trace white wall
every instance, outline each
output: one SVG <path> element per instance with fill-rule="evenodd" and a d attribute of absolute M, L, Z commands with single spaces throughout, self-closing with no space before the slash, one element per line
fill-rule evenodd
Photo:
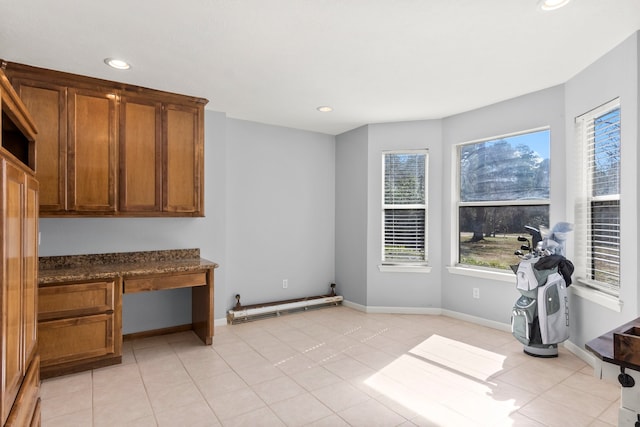
<path fill-rule="evenodd" d="M 575 118 L 615 98 L 620 96 L 621 110 L 621 271 L 620 298 L 623 304 L 620 312 L 614 311 L 592 301 L 575 295 L 571 295 L 571 341 L 582 347 L 586 342 L 626 322 L 637 318 L 639 314 L 638 269 L 638 172 L 639 152 L 637 148 L 640 122 L 638 103 L 640 98 L 639 91 L 639 32 L 635 34 L 577 75 L 565 84 L 567 140 L 573 138 L 573 124 Z M 575 166 L 572 155 L 573 145 L 566 145 L 567 192 L 567 212 L 573 216 L 572 208 L 575 203 L 576 188 L 572 179 L 571 171 Z M 569 247 L 568 258 L 572 257 L 573 248 Z"/>
<path fill-rule="evenodd" d="M 337 293 L 343 296 L 345 300 L 363 306 L 367 305 L 367 222 L 368 212 L 367 199 L 368 177 L 368 126 L 364 126 L 343 134 L 336 136 L 336 202 L 335 219 L 336 223 L 335 238 L 335 261 Z"/>
<path fill-rule="evenodd" d="M 286 128 L 271 126 L 241 120 L 227 119 L 227 198 L 219 201 L 227 206 L 227 236 L 226 240 L 228 292 L 225 303 L 229 308 L 235 303 L 234 294 L 239 293 L 243 304 L 249 304 L 317 295 L 328 293 L 335 276 L 334 260 L 335 242 L 335 141 L 333 136 Z M 288 280 L 288 289 L 283 289 L 283 279 Z"/>
<path fill-rule="evenodd" d="M 412 308 L 439 308 L 441 304 L 441 277 L 443 261 L 441 252 L 442 240 L 442 212 L 440 208 L 442 201 L 442 137 L 440 120 L 429 120 L 407 122 L 369 125 L 368 168 L 367 284 L 367 307 Z M 400 149 L 429 149 L 428 174 L 428 226 L 428 262 L 432 269 L 431 273 L 381 272 L 378 267 L 381 262 L 382 232 L 382 151 Z"/>

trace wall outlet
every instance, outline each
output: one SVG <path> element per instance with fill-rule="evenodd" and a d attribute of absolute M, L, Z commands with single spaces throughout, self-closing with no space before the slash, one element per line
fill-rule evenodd
<path fill-rule="evenodd" d="M 282 283 L 282 287 L 285 289 L 288 288 L 288 281 L 287 279 L 283 279 Z"/>
<path fill-rule="evenodd" d="M 475 299 L 479 299 L 480 297 L 479 288 L 473 288 L 473 298 Z"/>

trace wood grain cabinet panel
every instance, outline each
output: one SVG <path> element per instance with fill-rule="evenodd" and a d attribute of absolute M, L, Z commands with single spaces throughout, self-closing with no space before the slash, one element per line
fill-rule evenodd
<path fill-rule="evenodd" d="M 0 126 L 0 234 L 3 240 L 0 249 L 0 352 L 2 356 L 0 366 L 0 426 L 18 426 L 29 425 L 39 418 L 37 401 L 39 392 L 39 369 L 36 302 L 37 296 L 36 290 L 38 255 L 37 240 L 38 214 L 38 184 L 34 176 L 36 161 L 35 139 L 36 131 L 33 120 L 6 77 L 0 69 Z"/>
<path fill-rule="evenodd" d="M 28 73 L 23 78 L 19 72 L 13 80 L 13 85 L 23 98 L 41 130 L 38 139 L 39 161 L 36 169 L 42 192 L 40 214 L 66 214 L 70 212 L 116 212 L 117 158 L 117 94 L 115 90 L 95 88 L 76 88 L 62 82 L 46 78 L 38 79 L 38 73 Z"/>
<path fill-rule="evenodd" d="M 113 316 L 108 314 L 95 315 L 41 322 L 39 327 L 41 364 L 43 368 L 54 365 L 113 354 L 115 350 L 114 333 L 114 323 Z"/>
<path fill-rule="evenodd" d="M 25 184 L 24 173 L 2 158 L 4 204 L 3 227 L 2 226 L 4 244 L 2 285 L 3 289 L 2 301 L 3 339 L 2 406 L 5 412 L 2 421 L 4 423 L 17 396 L 26 370 L 24 357 L 22 353 L 23 337 L 22 329 L 24 296 L 23 291 L 22 249 L 23 243 L 22 231 L 24 222 L 23 209 L 23 199 Z"/>
<path fill-rule="evenodd" d="M 207 100 L 18 64 L 7 63 L 6 70 L 15 88 L 25 97 L 42 132 L 42 154 L 39 158 L 38 177 L 42 188 L 40 216 L 204 216 L 204 108 Z"/>
<path fill-rule="evenodd" d="M 33 176 L 25 175 L 23 239 L 23 333 L 23 354 L 25 366 L 28 365 L 30 359 L 37 351 L 38 338 L 37 331 L 37 315 L 38 311 L 37 302 L 38 285 L 37 281 L 38 261 L 38 209 L 39 187 L 38 182 Z"/>
<path fill-rule="evenodd" d="M 120 210 L 124 212 L 159 212 L 162 208 L 162 159 L 161 136 L 162 106 L 160 102 L 139 97 L 122 96 L 120 102 Z"/>
<path fill-rule="evenodd" d="M 40 185 L 39 191 L 40 211 L 45 212 L 60 212 L 66 210 L 66 175 L 67 165 L 66 158 L 67 144 L 66 140 L 67 130 L 67 114 L 66 87 L 50 83 L 25 79 L 15 79 L 13 84 L 27 108 L 38 123 L 38 162 L 36 170 L 36 177 Z"/>
<path fill-rule="evenodd" d="M 37 363 L 37 313 L 36 309 L 37 265 L 37 182 L 34 177 L 1 157 L 4 213 L 1 230 L 4 242 L 4 249 L 2 267 L 2 294 L 0 298 L 2 302 L 2 335 L 4 343 L 2 378 L 2 408 L 4 408 L 3 421 L 21 393 L 37 393 L 37 390 L 27 390 L 24 378 L 31 366 Z"/>
<path fill-rule="evenodd" d="M 120 363 L 122 354 L 121 280 L 119 277 L 111 280 L 41 285 L 38 292 L 38 304 L 39 316 L 38 321 L 39 351 L 41 358 L 41 376 L 45 378 L 113 364 Z"/>
<path fill-rule="evenodd" d="M 206 272 L 200 273 L 172 274 L 165 274 L 154 276 L 150 276 L 127 278 L 124 279 L 125 293 L 133 293 L 151 291 L 157 290 L 174 289 L 186 287 L 204 286 L 208 285 Z"/>
<path fill-rule="evenodd" d="M 13 409 L 9 415 L 4 427 L 40 426 L 40 404 L 39 393 L 40 389 L 39 362 L 39 358 L 36 358 L 30 366 L 24 378 L 22 387 L 16 399 Z"/>
<path fill-rule="evenodd" d="M 165 158 L 166 158 L 163 183 L 163 210 L 176 213 L 190 213 L 203 215 L 202 201 L 203 197 L 203 138 L 200 134 L 202 126 L 201 109 L 182 105 L 169 104 L 165 106 L 163 115 L 164 119 L 163 144 Z"/>
<path fill-rule="evenodd" d="M 102 282 L 98 282 L 48 286 L 41 287 L 39 291 L 38 305 L 39 321 L 63 318 L 76 317 L 86 315 L 105 313 L 113 313 L 116 307 L 116 294 L 117 290 L 115 281 L 106 281 Z"/>
<path fill-rule="evenodd" d="M 117 169 L 116 148 L 116 94 L 108 91 L 98 91 L 82 89 L 68 89 L 68 168 L 67 172 L 68 192 L 68 209 L 72 211 L 107 212 L 116 212 L 116 173 Z"/>

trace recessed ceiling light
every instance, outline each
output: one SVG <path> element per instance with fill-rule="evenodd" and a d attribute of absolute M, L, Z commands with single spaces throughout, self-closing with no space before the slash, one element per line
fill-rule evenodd
<path fill-rule="evenodd" d="M 113 68 L 121 70 L 126 70 L 131 68 L 130 64 L 123 60 L 111 58 L 106 58 L 104 61 L 106 64 Z"/>
<path fill-rule="evenodd" d="M 545 11 L 549 11 L 558 9 L 568 4 L 570 0 L 540 0 L 539 2 L 539 6 L 541 10 Z"/>
<path fill-rule="evenodd" d="M 317 107 L 317 110 L 321 112 L 329 112 L 333 111 L 333 108 L 329 106 L 321 106 Z"/>

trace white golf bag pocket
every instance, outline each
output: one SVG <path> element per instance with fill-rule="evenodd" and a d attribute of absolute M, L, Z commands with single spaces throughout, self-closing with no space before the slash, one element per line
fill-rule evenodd
<path fill-rule="evenodd" d="M 563 277 L 558 273 L 553 273 L 547 277 L 546 284 L 538 288 L 538 312 L 541 338 L 543 344 L 553 344 L 562 342 L 569 338 L 569 327 L 568 300 L 566 288 L 566 284 Z"/>
<path fill-rule="evenodd" d="M 534 265 L 538 258 L 533 258 L 528 260 L 524 260 L 519 263 L 518 268 L 516 272 L 516 286 L 518 290 L 525 291 L 529 291 L 538 288 L 538 279 L 534 272 Z"/>
<path fill-rule="evenodd" d="M 536 313 L 536 300 L 523 295 L 517 300 L 512 312 L 511 325 L 512 333 L 517 340 L 526 345 L 530 344 L 532 336 L 532 323 Z"/>

